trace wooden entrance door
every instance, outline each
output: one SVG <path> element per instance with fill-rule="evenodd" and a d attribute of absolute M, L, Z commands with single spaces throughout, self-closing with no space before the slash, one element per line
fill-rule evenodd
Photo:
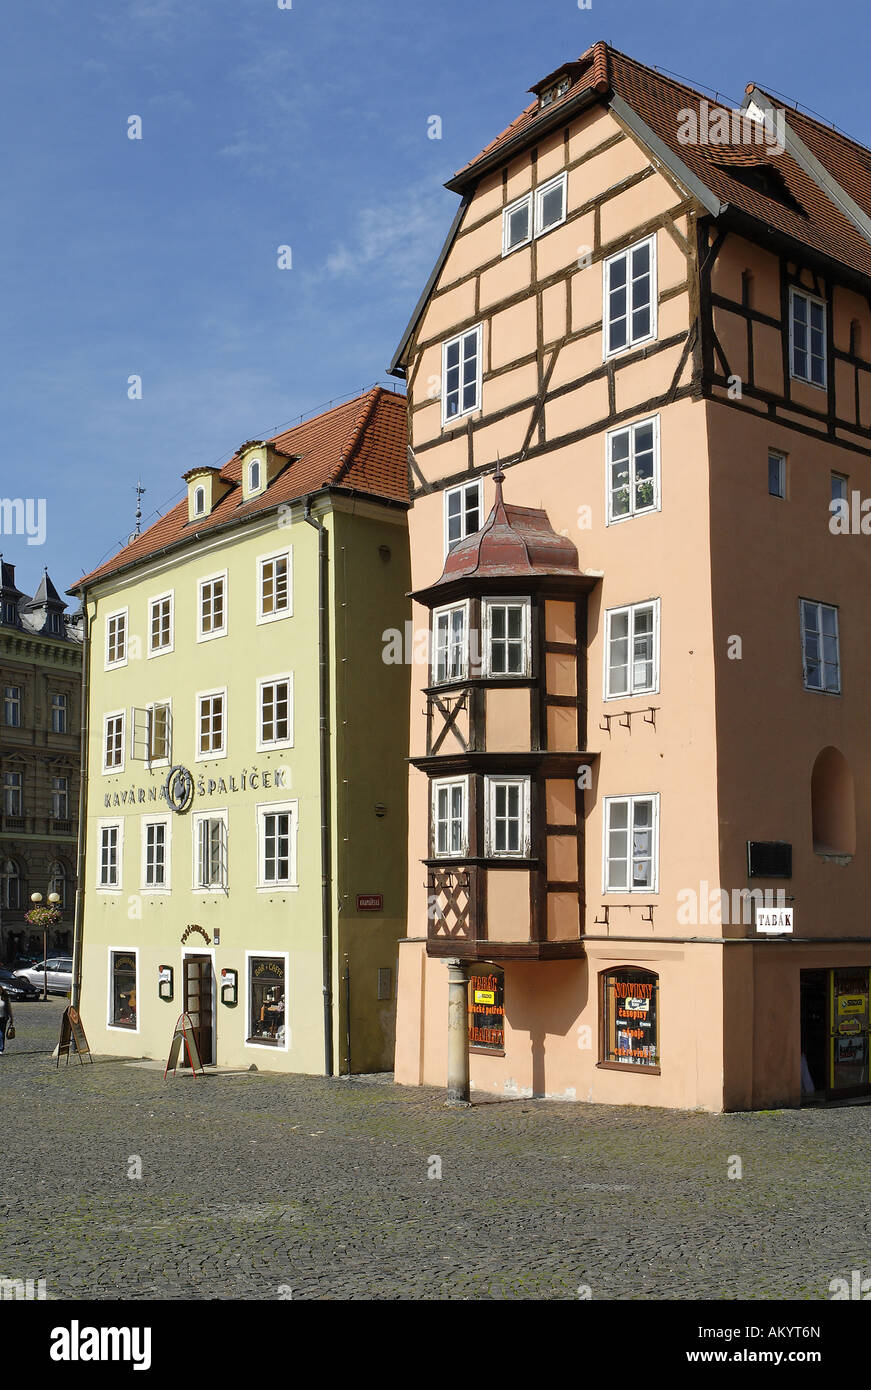
<path fill-rule="evenodd" d="M 184 977 L 184 1012 L 189 1015 L 196 1038 L 201 1060 L 204 1065 L 213 1063 L 212 965 L 210 955 L 193 955 L 184 957 L 183 965 Z"/>

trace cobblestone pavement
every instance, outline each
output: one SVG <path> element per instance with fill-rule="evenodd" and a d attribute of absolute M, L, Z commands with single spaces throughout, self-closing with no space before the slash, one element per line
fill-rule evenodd
<path fill-rule="evenodd" d="M 576 1298 L 585 1284 L 594 1299 L 826 1299 L 831 1278 L 871 1272 L 869 1173 L 871 1107 L 718 1115 L 521 1100 L 447 1110 L 438 1091 L 395 1087 L 385 1080 L 340 1080 L 247 1073 L 163 1081 L 162 1072 L 106 1059 L 57 1071 L 51 1057 L 63 1004 L 57 1000 L 16 1009 L 17 1038 L 0 1061 L 0 1278 L 46 1278 L 48 1298 L 282 1298 L 429 1299 Z M 743 1179 L 727 1178 L 730 1155 L 743 1160 Z M 428 1178 L 433 1156 L 441 1158 L 441 1180 Z M 129 1177 L 140 1157 L 142 1178 Z"/>

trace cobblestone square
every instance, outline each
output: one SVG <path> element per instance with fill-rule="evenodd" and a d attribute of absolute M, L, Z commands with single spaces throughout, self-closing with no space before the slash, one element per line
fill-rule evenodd
<path fill-rule="evenodd" d="M 830 1279 L 869 1269 L 868 1157 L 871 1119 L 870 1107 L 718 1115 L 519 1100 L 478 1102 L 467 1110 L 446 1109 L 439 1091 L 396 1088 L 391 1082 L 239 1073 L 163 1080 L 162 1069 L 106 1058 L 57 1070 L 50 1051 L 58 1037 L 62 1000 L 16 1008 L 17 1035 L 0 1064 L 0 1130 L 2 1134 L 2 1277 L 45 1279 L 48 1298 L 157 1299 L 358 1299 L 828 1299 Z M 739 1158 L 744 1176 L 729 1179 Z"/>

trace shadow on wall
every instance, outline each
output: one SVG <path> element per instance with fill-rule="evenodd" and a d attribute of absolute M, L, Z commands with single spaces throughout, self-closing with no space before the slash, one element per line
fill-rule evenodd
<path fill-rule="evenodd" d="M 547 1095 L 546 1062 L 548 1036 L 566 1038 L 587 1003 L 589 988 L 589 967 L 585 960 L 509 964 L 506 968 L 506 1014 L 513 1034 L 527 1033 L 530 1039 L 531 1061 L 531 1086 L 533 1098 Z"/>

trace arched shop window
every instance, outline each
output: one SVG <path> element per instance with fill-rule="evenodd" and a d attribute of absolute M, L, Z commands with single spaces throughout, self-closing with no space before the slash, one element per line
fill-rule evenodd
<path fill-rule="evenodd" d="M 602 1027 L 601 1031 L 600 1066 L 658 1072 L 660 1068 L 659 1027 L 659 978 L 657 974 L 641 968 L 623 967 L 600 973 Z"/>
<path fill-rule="evenodd" d="M 856 846 L 855 800 L 852 772 L 846 759 L 836 748 L 830 746 L 821 751 L 814 764 L 811 784 L 813 844 L 814 851 L 821 854 L 854 855 Z"/>

